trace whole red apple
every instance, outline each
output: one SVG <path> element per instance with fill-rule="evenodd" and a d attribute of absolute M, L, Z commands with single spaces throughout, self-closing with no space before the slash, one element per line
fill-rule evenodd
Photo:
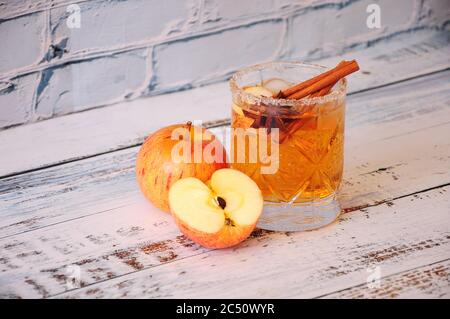
<path fill-rule="evenodd" d="M 173 125 L 160 129 L 149 136 L 142 145 L 137 156 L 136 165 L 136 174 L 138 183 L 143 194 L 148 199 L 157 207 L 166 212 L 170 212 L 168 197 L 169 188 L 178 180 L 187 177 L 194 177 L 204 182 L 208 181 L 216 170 L 228 167 L 227 157 L 225 149 L 218 139 L 211 133 L 205 129 L 189 123 Z"/>

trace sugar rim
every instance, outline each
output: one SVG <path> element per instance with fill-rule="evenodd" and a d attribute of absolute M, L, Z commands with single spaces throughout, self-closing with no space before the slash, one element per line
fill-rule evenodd
<path fill-rule="evenodd" d="M 233 94 L 238 94 L 239 98 L 243 100 L 246 103 L 260 105 L 265 105 L 295 108 L 301 106 L 316 104 L 319 108 L 321 104 L 344 98 L 346 93 L 346 88 L 347 82 L 345 78 L 342 79 L 337 83 L 338 87 L 328 94 L 320 97 L 306 97 L 298 100 L 288 99 L 283 99 L 261 96 L 256 96 L 247 92 L 237 84 L 238 80 L 246 74 L 259 71 L 267 68 L 278 69 L 284 66 L 304 67 L 314 69 L 320 69 L 324 72 L 331 69 L 320 65 L 294 61 L 290 62 L 278 61 L 273 61 L 254 65 L 243 68 L 234 73 L 229 82 L 230 87 Z"/>

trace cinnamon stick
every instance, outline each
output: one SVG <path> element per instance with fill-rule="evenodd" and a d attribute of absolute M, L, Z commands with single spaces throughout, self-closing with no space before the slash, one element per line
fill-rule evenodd
<path fill-rule="evenodd" d="M 291 95 L 296 93 L 301 90 L 302 90 L 324 78 L 330 74 L 343 67 L 351 63 L 351 61 L 341 61 L 336 67 L 326 72 L 322 73 L 317 76 L 305 81 L 279 92 L 277 96 L 275 97 L 280 98 L 286 98 Z"/>
<path fill-rule="evenodd" d="M 359 70 L 359 64 L 354 60 L 353 60 L 342 65 L 340 62 L 340 66 L 335 68 L 303 83 L 311 81 L 305 88 L 302 83 L 297 86 L 301 88 L 286 97 L 288 99 L 300 99 L 321 90 L 331 86 L 331 87 L 341 79 L 350 74 Z M 319 80 L 316 79 L 319 78 Z"/>
<path fill-rule="evenodd" d="M 310 97 L 318 97 L 327 95 L 331 90 L 332 88 L 335 84 L 334 82 L 334 84 L 326 87 L 310 95 Z"/>
<path fill-rule="evenodd" d="M 327 95 L 338 81 L 350 74 L 359 70 L 359 64 L 354 60 L 350 61 L 342 61 L 334 68 L 308 80 L 300 83 L 284 90 L 275 95 L 274 98 L 300 99 L 304 97 L 309 96 L 313 98 Z M 250 114 L 250 112 L 243 111 L 249 117 L 254 119 L 254 121 L 250 127 L 256 128 L 265 127 L 270 134 L 272 128 L 280 128 L 278 143 L 282 143 L 289 137 L 304 126 L 311 121 L 317 121 L 317 118 L 305 118 L 292 121 L 294 122 L 287 123 L 281 118 L 272 112 L 263 115 L 259 114 Z M 314 105 L 309 105 L 304 112 L 314 107 Z"/>
<path fill-rule="evenodd" d="M 295 120 L 287 126 L 287 130 L 280 130 L 279 134 L 279 143 L 282 143 L 293 134 L 298 130 L 302 128 L 307 122 L 314 119 L 303 119 L 301 120 Z M 338 82 L 336 81 L 330 85 L 323 88 L 311 94 L 310 93 L 310 97 L 319 97 L 327 95 L 331 90 L 333 86 Z M 343 61 L 338 64 L 338 66 L 334 69 L 327 72 L 328 76 L 332 72 L 336 70 L 336 68 L 344 66 L 349 64 L 351 62 Z M 323 76 L 323 73 L 317 77 L 321 77 L 315 82 L 317 82 L 322 78 L 326 77 L 327 75 Z"/>

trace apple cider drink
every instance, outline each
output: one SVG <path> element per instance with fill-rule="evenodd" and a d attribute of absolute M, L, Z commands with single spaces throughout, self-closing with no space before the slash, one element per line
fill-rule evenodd
<path fill-rule="evenodd" d="M 267 118 L 265 117 L 255 125 L 255 115 L 251 115 L 240 106 L 235 104 L 232 111 L 232 128 L 246 128 L 250 127 L 263 128 L 263 130 L 255 130 L 255 134 L 270 134 L 269 129 L 279 128 L 279 145 L 279 163 L 278 172 L 271 174 L 262 174 L 260 165 L 266 165 L 258 161 L 251 164 L 248 151 L 243 163 L 233 162 L 233 167 L 245 173 L 257 182 L 263 194 L 265 200 L 275 202 L 303 202 L 332 195 L 337 189 L 342 179 L 343 161 L 344 126 L 344 116 L 345 106 L 343 102 L 335 105 L 327 105 L 317 113 L 310 111 L 297 116 L 291 115 L 280 116 L 279 121 L 283 123 L 279 125 L 274 121 L 266 124 Z M 233 156 L 237 159 L 239 150 L 235 146 Z M 232 142 L 236 145 L 239 134 L 235 134 Z M 258 135 L 256 141 L 260 140 Z"/>
<path fill-rule="evenodd" d="M 339 215 L 340 209 L 336 196 L 342 179 L 343 169 L 346 82 L 343 77 L 358 69 L 356 61 L 343 61 L 337 67 L 326 72 L 323 67 L 298 63 L 276 62 L 254 66 L 237 72 L 230 81 L 233 99 L 232 103 L 231 138 L 231 165 L 252 178 L 259 186 L 266 202 L 264 211 L 258 227 L 273 230 L 305 230 L 317 228 L 330 223 Z"/>

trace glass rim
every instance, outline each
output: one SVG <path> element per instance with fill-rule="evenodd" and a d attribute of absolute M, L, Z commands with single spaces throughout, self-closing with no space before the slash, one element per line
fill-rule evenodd
<path fill-rule="evenodd" d="M 297 100 L 291 99 L 277 98 L 262 96 L 257 96 L 247 92 L 243 88 L 238 85 L 238 80 L 246 74 L 269 68 L 275 69 L 285 66 L 304 67 L 312 69 L 319 69 L 324 72 L 330 70 L 331 68 L 316 64 L 308 63 L 297 61 L 273 61 L 271 62 L 261 63 L 245 67 L 240 69 L 233 74 L 229 81 L 230 88 L 233 94 L 237 93 L 244 102 L 251 104 L 276 106 L 285 107 L 294 107 L 317 104 L 318 108 L 322 104 L 340 99 L 345 97 L 347 82 L 345 78 L 339 80 L 337 84 L 338 86 L 325 96 L 315 97 L 306 97 Z"/>

